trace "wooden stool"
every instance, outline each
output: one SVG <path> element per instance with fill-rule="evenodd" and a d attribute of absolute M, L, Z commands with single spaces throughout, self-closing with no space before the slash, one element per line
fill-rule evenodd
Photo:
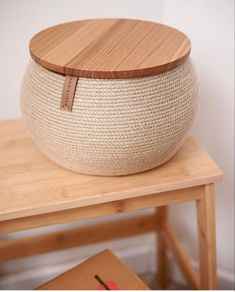
<path fill-rule="evenodd" d="M 83 175 L 71 172 L 56 165 L 50 161 L 34 146 L 23 127 L 20 119 L 0 122 L 0 151 L 1 155 L 0 164 L 1 173 L 0 178 L 1 191 L 0 202 L 0 234 L 68 222 L 149 208 L 157 208 L 156 214 L 104 223 L 79 229 L 62 231 L 25 238 L 0 241 L 0 262 L 38 254 L 50 251 L 79 246 L 86 244 L 152 232 L 158 232 L 158 262 L 159 268 L 158 279 L 161 287 L 165 289 L 167 278 L 167 248 L 171 249 L 179 266 L 190 286 L 199 289 L 216 289 L 216 253 L 215 230 L 215 200 L 214 183 L 222 178 L 222 172 L 208 155 L 192 138 L 188 138 L 175 156 L 168 162 L 160 167 L 150 171 L 129 176 L 113 177 L 100 177 Z M 186 202 L 196 200 L 197 211 L 200 258 L 200 277 L 197 276 L 185 252 L 170 226 L 167 217 L 167 205 Z"/>

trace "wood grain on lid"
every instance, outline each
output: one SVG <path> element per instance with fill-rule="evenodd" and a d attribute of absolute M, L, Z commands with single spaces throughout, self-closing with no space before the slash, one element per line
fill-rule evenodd
<path fill-rule="evenodd" d="M 45 68 L 58 73 L 80 77 L 97 78 L 126 78 L 151 75 L 160 73 L 174 68 L 180 64 L 186 59 L 190 52 L 191 46 L 190 41 L 186 35 L 174 28 L 157 23 L 145 21 L 126 19 L 92 19 L 66 23 L 51 27 L 38 33 L 31 39 L 29 47 L 32 58 L 38 63 Z"/>

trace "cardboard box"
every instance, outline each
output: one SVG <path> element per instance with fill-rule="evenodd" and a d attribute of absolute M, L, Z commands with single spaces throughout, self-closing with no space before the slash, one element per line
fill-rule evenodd
<path fill-rule="evenodd" d="M 146 284 L 141 280 L 109 250 L 106 250 L 92 257 L 81 264 L 66 272 L 43 285 L 36 290 L 149 290 Z"/>

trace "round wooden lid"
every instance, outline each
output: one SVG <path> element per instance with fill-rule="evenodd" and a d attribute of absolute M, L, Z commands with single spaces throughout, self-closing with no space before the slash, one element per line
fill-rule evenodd
<path fill-rule="evenodd" d="M 40 32 L 31 39 L 29 47 L 32 58 L 38 63 L 45 68 L 58 73 L 80 77 L 97 78 L 125 78 L 145 76 L 157 74 L 174 68 L 180 64 L 186 59 L 190 52 L 191 46 L 190 41 L 186 35 L 179 31 L 171 27 L 157 23 L 146 21 L 126 19 L 92 19 L 66 23 L 51 27 Z"/>

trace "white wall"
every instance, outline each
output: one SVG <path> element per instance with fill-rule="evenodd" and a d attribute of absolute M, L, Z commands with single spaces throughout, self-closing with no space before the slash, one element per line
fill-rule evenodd
<path fill-rule="evenodd" d="M 200 88 L 199 98 L 200 98 L 197 116 L 193 129 L 193 134 L 211 155 L 224 172 L 224 178 L 223 182 L 218 184 L 217 189 L 217 235 L 218 263 L 219 267 L 225 269 L 234 273 L 234 82 L 234 44 L 233 40 L 234 36 L 234 0 L 228 0 L 166 0 L 164 9 L 165 13 L 164 18 L 164 22 L 180 29 L 186 33 L 192 40 L 192 50 L 191 55 L 198 73 Z M 172 220 L 179 229 L 181 223 L 187 228 L 189 238 L 188 243 L 188 247 L 193 256 L 195 253 L 195 225 L 192 224 L 193 207 L 183 206 L 175 208 Z M 178 215 L 185 213 L 185 220 L 179 221 Z"/>
<path fill-rule="evenodd" d="M 98 0 L 0 0 L 0 34 L 1 38 L 0 49 L 0 93 L 0 119 L 14 118 L 20 116 L 19 105 L 19 95 L 21 80 L 29 57 L 28 48 L 29 39 L 37 32 L 46 27 L 62 22 L 78 19 L 100 17 L 124 17 L 146 19 L 166 23 L 182 30 L 192 39 L 192 57 L 197 70 L 200 82 L 200 99 L 198 112 L 193 131 L 194 135 L 198 140 L 208 151 L 225 173 L 224 181 L 217 186 L 217 231 L 218 265 L 223 274 L 229 278 L 233 277 L 234 269 L 234 216 L 233 151 L 234 147 L 233 130 L 234 107 L 233 92 L 233 53 L 234 49 L 233 44 L 233 0 Z M 186 205 L 173 207 L 171 212 L 172 222 L 176 230 L 193 259 L 197 259 L 197 248 L 195 214 L 194 204 L 184 204 Z M 145 245 L 145 238 L 141 241 Z"/>

